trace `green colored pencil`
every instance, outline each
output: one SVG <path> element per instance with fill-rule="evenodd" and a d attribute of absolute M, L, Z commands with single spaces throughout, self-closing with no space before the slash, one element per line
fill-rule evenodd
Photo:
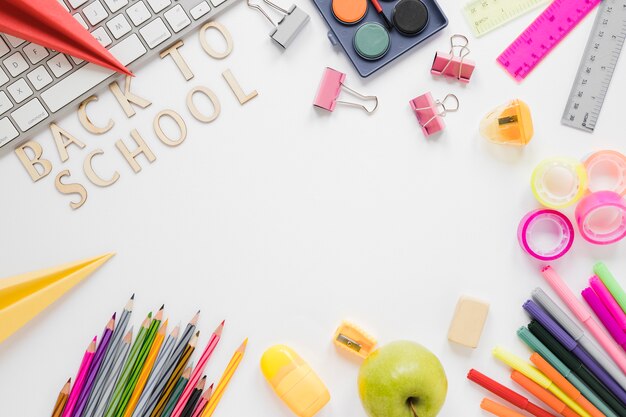
<path fill-rule="evenodd" d="M 138 358 L 133 369 L 125 387 L 122 392 L 122 396 L 115 415 L 117 417 L 123 417 L 129 401 L 136 386 L 138 379 L 155 338 L 163 317 L 163 306 L 158 310 L 148 329 L 142 346 L 141 347 Z"/>
<path fill-rule="evenodd" d="M 115 387 L 106 411 L 103 417 L 113 417 L 121 400 L 123 390 L 126 385 L 134 366 L 138 359 L 141 348 L 147 334 L 147 330 L 151 322 L 152 313 L 149 313 L 143 323 L 135 341 L 132 346 L 126 362 L 124 365 L 122 372 L 115 385 Z"/>
<path fill-rule="evenodd" d="M 192 368 L 192 366 L 188 366 L 184 371 L 181 377 L 178 381 L 167 404 L 166 405 L 162 414 L 161 413 L 161 417 L 170 417 L 183 391 L 189 380 Z"/>

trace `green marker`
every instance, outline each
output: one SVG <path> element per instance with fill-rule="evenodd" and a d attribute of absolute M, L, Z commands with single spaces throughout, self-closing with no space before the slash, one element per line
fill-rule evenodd
<path fill-rule="evenodd" d="M 601 262 L 597 262 L 593 267 L 594 272 L 601 280 L 608 289 L 617 302 L 626 314 L 626 293 L 608 269 L 605 264 Z"/>

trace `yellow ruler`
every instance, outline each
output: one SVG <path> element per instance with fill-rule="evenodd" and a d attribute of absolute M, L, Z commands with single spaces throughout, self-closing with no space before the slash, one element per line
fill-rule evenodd
<path fill-rule="evenodd" d="M 547 0 L 474 0 L 463 7 L 463 12 L 471 28 L 476 36 L 479 37 L 495 29 L 520 16 L 542 4 L 547 3 Z"/>

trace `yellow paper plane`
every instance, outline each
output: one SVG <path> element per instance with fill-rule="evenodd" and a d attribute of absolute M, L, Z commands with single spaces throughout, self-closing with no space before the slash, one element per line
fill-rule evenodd
<path fill-rule="evenodd" d="M 109 253 L 103 255 L 50 268 L 27 273 L 0 280 L 0 344 L 25 324 L 57 300 L 73 287 L 86 278 L 115 254 Z"/>

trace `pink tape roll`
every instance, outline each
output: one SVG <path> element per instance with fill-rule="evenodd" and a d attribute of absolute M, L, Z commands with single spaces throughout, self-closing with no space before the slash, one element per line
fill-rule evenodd
<path fill-rule="evenodd" d="M 575 215 L 579 230 L 583 238 L 591 243 L 602 245 L 614 243 L 622 239 L 626 236 L 626 200 L 617 193 L 610 191 L 599 191 L 589 195 L 582 199 L 576 208 Z"/>
<path fill-rule="evenodd" d="M 551 209 L 538 209 L 530 212 L 523 217 L 518 227 L 518 240 L 522 248 L 530 255 L 539 260 L 548 261 L 554 260 L 559 258 L 566 254 L 570 249 L 574 240 L 574 229 L 570 220 L 564 215 L 558 211 Z M 533 234 L 537 226 L 543 222 L 547 223 L 556 230 L 556 239 L 554 244 L 547 248 L 541 248 L 533 238 Z"/>

